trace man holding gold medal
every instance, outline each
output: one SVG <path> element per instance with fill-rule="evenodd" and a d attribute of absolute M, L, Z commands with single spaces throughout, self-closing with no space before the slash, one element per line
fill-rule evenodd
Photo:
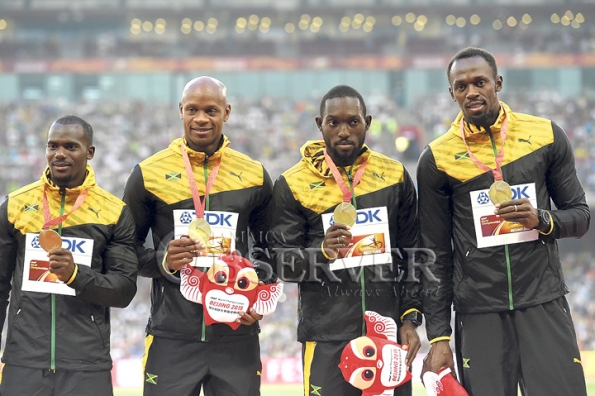
<path fill-rule="evenodd" d="M 136 223 L 140 275 L 153 278 L 151 315 L 147 328 L 144 376 L 144 395 L 197 395 L 203 387 L 206 396 L 251 396 L 259 394 L 261 364 L 257 321 L 263 317 L 254 312 L 241 312 L 236 322 L 244 325 L 233 331 L 228 325 L 219 323 L 209 326 L 205 324 L 202 305 L 186 300 L 180 291 L 179 270 L 188 264 L 202 268 L 209 267 L 218 257 L 236 252 L 245 257 L 249 254 L 249 236 L 256 236 L 255 247 L 265 248 L 265 235 L 269 224 L 268 207 L 272 194 L 272 181 L 261 164 L 230 148 L 230 142 L 223 132 L 223 124 L 229 119 L 231 107 L 227 102 L 225 86 L 218 80 L 203 75 L 186 83 L 179 106 L 179 114 L 184 126 L 184 137 L 174 140 L 168 148 L 148 158 L 135 167 L 126 185 L 123 199 L 131 207 Z M 142 247 L 151 229 L 154 249 Z M 243 171 L 241 179 L 233 175 Z"/>
<path fill-rule="evenodd" d="M 399 327 L 399 342 L 408 348 L 407 365 L 411 364 L 421 344 L 415 328 L 421 323 L 421 289 L 414 269 L 412 253 L 418 240 L 416 194 L 412 180 L 401 163 L 369 149 L 364 143 L 371 120 L 361 96 L 353 87 L 342 85 L 333 88 L 322 98 L 316 122 L 324 140 L 309 141 L 301 148 L 303 159 L 284 173 L 275 183 L 272 233 L 275 250 L 277 276 L 286 281 L 299 283 L 299 312 L 298 339 L 302 345 L 305 394 L 359 396 L 362 392 L 344 379 L 338 366 L 343 348 L 353 339 L 366 334 L 364 312 L 368 310 L 393 318 Z M 395 389 L 395 395 L 411 395 L 411 383 Z M 370 375 L 358 382 L 364 387 L 375 382 L 371 370 Z M 387 378 L 386 372 L 378 366 L 376 376 Z"/>
<path fill-rule="evenodd" d="M 38 395 L 112 395 L 110 344 L 110 307 L 126 307 L 134 297 L 136 290 L 137 259 L 134 247 L 134 222 L 130 211 L 121 200 L 96 185 L 93 168 L 87 162 L 94 157 L 93 128 L 78 116 L 64 116 L 55 121 L 49 129 L 46 147 L 47 166 L 40 179 L 10 194 L 0 207 L 0 329 L 4 323 L 10 294 L 6 345 L 2 357 L 3 367 L 0 384 L 0 392 L 3 396 Z"/>
<path fill-rule="evenodd" d="M 435 252 L 435 260 L 428 267 L 439 282 L 425 282 L 424 288 L 437 293 L 424 293 L 424 309 L 428 337 L 432 346 L 424 363 L 424 370 L 436 372 L 455 365 L 449 343 L 451 332 L 451 302 L 455 311 L 456 355 L 459 379 L 471 396 L 497 396 L 516 395 L 519 385 L 524 394 L 553 395 L 586 395 L 585 381 L 573 325 L 565 295 L 568 291 L 563 279 L 556 239 L 570 237 L 580 237 L 588 231 L 590 216 L 584 192 L 576 174 L 572 149 L 564 131 L 552 121 L 534 116 L 516 113 L 497 98 L 503 84 L 494 58 L 489 52 L 476 48 L 466 48 L 453 57 L 447 70 L 451 96 L 462 110 L 448 132 L 430 144 L 421 155 L 417 171 L 422 246 Z"/>

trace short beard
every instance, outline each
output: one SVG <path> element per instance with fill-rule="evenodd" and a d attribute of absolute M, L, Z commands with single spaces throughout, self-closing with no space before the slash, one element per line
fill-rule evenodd
<path fill-rule="evenodd" d="M 496 122 L 499 112 L 499 106 L 498 109 L 490 109 L 485 113 L 480 115 L 474 116 L 468 116 L 467 121 L 472 124 L 478 127 L 483 127 L 486 131 Z"/>
<path fill-rule="evenodd" d="M 73 179 L 72 175 L 64 177 L 57 177 L 53 176 L 50 171 L 50 179 L 56 186 L 61 187 L 66 187 Z"/>
<path fill-rule="evenodd" d="M 343 155 L 338 152 L 335 148 L 331 146 L 329 142 L 325 140 L 328 154 L 329 154 L 336 166 L 340 166 L 343 167 L 348 166 L 353 164 L 359 156 L 363 146 L 363 142 L 358 146 L 360 147 L 355 147 L 351 154 L 347 155 Z"/>

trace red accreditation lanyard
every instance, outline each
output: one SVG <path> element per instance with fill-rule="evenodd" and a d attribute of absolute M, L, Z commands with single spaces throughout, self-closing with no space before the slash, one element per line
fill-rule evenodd
<path fill-rule="evenodd" d="M 325 160 L 327 163 L 334 179 L 341 190 L 343 194 L 343 202 L 350 202 L 353 195 L 353 191 L 361 179 L 365 171 L 367 165 L 368 159 L 364 161 L 354 176 L 353 181 L 351 188 L 348 187 L 335 164 L 325 148 L 323 151 L 324 153 Z"/>
<path fill-rule="evenodd" d="M 186 173 L 189 183 L 197 218 L 204 218 L 204 214 L 207 198 L 211 189 L 215 182 L 221 165 L 221 155 L 209 175 L 205 188 L 204 200 L 200 199 L 196 182 L 192 169 L 192 167 L 184 143 L 182 143 L 181 148 L 182 155 L 184 162 Z"/>
<path fill-rule="evenodd" d="M 501 165 L 503 160 L 504 154 L 504 147 L 508 132 L 508 118 L 503 106 L 502 108 L 504 114 L 504 120 L 501 127 L 500 131 L 501 143 L 501 147 L 499 151 L 496 156 L 496 169 L 492 169 L 477 159 L 475 155 L 471 151 L 465 139 L 464 126 L 464 118 L 461 118 L 460 125 L 460 130 L 463 141 L 465 144 L 467 152 L 469 156 L 476 166 L 485 171 L 492 171 L 495 181 L 499 180 L 503 180 L 501 169 Z"/>
<path fill-rule="evenodd" d="M 44 187 L 42 203 L 43 207 L 44 221 L 45 222 L 42 229 L 48 229 L 57 225 L 61 224 L 71 214 L 81 206 L 85 200 L 88 194 L 88 189 L 81 192 L 77 198 L 70 212 L 53 219 L 51 219 L 51 215 L 47 196 L 46 187 Z"/>

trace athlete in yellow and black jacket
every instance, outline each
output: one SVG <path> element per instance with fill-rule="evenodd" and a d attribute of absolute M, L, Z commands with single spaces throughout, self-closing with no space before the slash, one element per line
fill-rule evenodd
<path fill-rule="evenodd" d="M 413 309 L 421 310 L 421 296 L 418 282 L 406 282 L 407 256 L 408 252 L 401 249 L 416 247 L 418 235 L 415 189 L 411 178 L 401 163 L 371 150 L 365 145 L 353 166 L 340 170 L 347 184 L 364 160 L 368 161 L 362 180 L 355 189 L 356 209 L 376 208 L 386 206 L 388 213 L 393 259 L 393 265 L 365 267 L 366 283 L 363 289 L 358 277 L 343 269 L 333 273 L 342 281 L 334 282 L 321 268 L 312 266 L 313 253 L 317 263 L 329 263 L 329 259 L 325 257 L 320 248 L 324 237 L 322 214 L 331 213 L 344 197 L 332 176 L 322 154 L 324 141 L 309 141 L 301 148 L 303 160 L 287 171 L 276 181 L 274 196 L 275 207 L 272 234 L 277 258 L 286 261 L 286 265 L 281 261 L 276 264 L 277 275 L 288 281 L 299 281 L 300 293 L 298 341 L 341 341 L 350 340 L 361 335 L 363 315 L 362 304 L 365 299 L 365 308 L 393 318 L 399 323 L 402 314 Z M 303 254 L 304 260 L 287 249 L 296 248 L 311 249 Z M 382 273 L 381 282 L 373 281 L 380 276 L 374 272 L 380 269 Z M 292 258 L 296 260 L 292 265 L 288 265 Z M 374 212 L 368 216 L 373 219 Z"/>
<path fill-rule="evenodd" d="M 202 305 L 188 301 L 181 295 L 179 284 L 171 281 L 162 264 L 167 245 L 174 235 L 174 210 L 181 210 L 180 216 L 194 211 L 192 197 L 185 171 L 180 147 L 185 138 L 180 138 L 173 141 L 168 148 L 144 160 L 134 168 L 126 185 L 123 199 L 130 206 L 137 223 L 137 239 L 142 245 L 151 229 L 154 249 L 139 249 L 139 275 L 153 278 L 151 316 L 146 330 L 149 334 L 172 338 L 215 341 L 223 337 L 239 337 L 258 333 L 258 325 L 242 326 L 235 331 L 225 324 L 215 324 L 203 329 L 203 318 Z M 261 233 L 266 233 L 269 219 L 267 209 L 272 194 L 272 183 L 265 169 L 260 163 L 229 147 L 230 142 L 224 135 L 220 149 L 208 158 L 202 153 L 186 148 L 191 162 L 195 164 L 193 169 L 201 197 L 204 195 L 205 183 L 204 169 L 208 175 L 216 162 L 221 158 L 221 167 L 208 199 L 205 211 L 225 211 L 239 214 L 236 230 L 236 250 L 247 258 L 249 239 L 248 230 L 257 238 L 256 247 L 264 248 L 265 239 L 260 237 Z"/>
<path fill-rule="evenodd" d="M 134 222 L 128 209 L 121 200 L 96 185 L 93 169 L 87 164 L 85 181 L 79 186 L 71 188 L 60 188 L 50 178 L 50 172 L 47 167 L 40 180 L 11 193 L 0 207 L 0 328 L 4 324 L 5 314 L 10 292 L 6 346 L 3 352 L 4 376 L 2 383 L 2 394 L 32 394 L 43 386 L 56 387 L 56 392 L 67 386 L 65 375 L 89 383 L 91 388 L 83 390 L 75 386 L 75 391 L 90 395 L 111 393 L 110 320 L 109 307 L 127 307 L 136 292 L 137 259 L 134 248 Z M 91 265 L 75 264 L 74 272 L 67 284 L 77 295 L 54 294 L 21 290 L 25 267 L 31 264 L 25 261 L 27 251 L 41 251 L 38 235 L 44 224 L 43 199 L 45 189 L 52 219 L 71 211 L 80 193 L 88 189 L 88 194 L 82 205 L 69 216 L 58 229 L 64 241 L 62 246 L 74 255 L 92 254 Z M 103 371 L 106 375 L 99 378 L 92 375 Z M 93 249 L 87 249 L 91 240 Z M 49 385 L 43 381 L 52 381 Z"/>
<path fill-rule="evenodd" d="M 457 314 L 457 332 L 464 332 L 465 338 L 457 337 L 457 356 L 460 376 L 468 391 L 483 395 L 490 388 L 494 395 L 507 394 L 507 387 L 516 393 L 517 383 L 501 378 L 497 366 L 510 373 L 510 378 L 517 378 L 516 353 L 525 356 L 532 347 L 534 358 L 521 357 L 521 364 L 539 368 L 529 377 L 524 369 L 526 384 L 541 382 L 548 376 L 550 390 L 571 382 L 580 388 L 582 369 L 573 359 L 579 359 L 567 302 L 563 297 L 568 291 L 563 277 L 556 239 L 582 236 L 588 229 L 590 216 L 583 189 L 576 175 L 571 145 L 564 131 L 551 120 L 514 112 L 500 101 L 500 112 L 496 122 L 487 131 L 464 121 L 464 142 L 460 130 L 463 112 L 456 118 L 448 132 L 431 143 L 422 154 L 418 166 L 419 205 L 423 247 L 430 249 L 437 255 L 429 268 L 438 281 L 425 284 L 429 292 L 424 295 L 424 310 L 428 338 L 432 343 L 450 339 L 451 302 Z M 498 220 L 484 213 L 474 220 L 474 212 L 490 204 L 488 189 L 495 179 L 492 173 L 481 170 L 468 155 L 465 140 L 478 160 L 495 169 L 495 155 L 500 149 L 502 141 L 500 134 L 505 117 L 508 124 L 502 167 L 503 179 L 512 187 L 514 208 L 519 211 L 520 199 L 532 200 L 534 207 L 542 209 L 549 223 L 542 234 L 534 231 L 537 239 L 518 243 L 501 243 L 495 246 L 478 247 L 478 239 L 506 238 L 491 229 L 489 223 Z M 556 355 L 557 363 L 535 359 L 539 350 Z M 545 329 L 544 322 L 552 323 L 559 338 L 552 338 Z M 512 353 L 508 346 L 515 338 L 523 349 Z M 529 322 L 530 315 L 537 310 L 539 321 Z M 546 366 L 557 367 L 546 375 L 542 370 Z M 503 325 L 492 322 L 491 318 L 502 320 Z M 504 394 L 495 390 L 504 387 Z M 557 208 L 552 210 L 551 200 Z"/>
<path fill-rule="evenodd" d="M 420 269 L 414 263 L 419 234 L 415 188 L 409 175 L 401 163 L 371 150 L 364 143 L 373 117 L 367 113 L 364 99 L 358 91 L 348 85 L 339 85 L 332 88 L 322 97 L 316 123 L 324 140 L 306 142 L 301 150 L 302 160 L 281 175 L 275 183 L 272 237 L 277 275 L 287 281 L 298 282 L 299 292 L 298 319 L 298 339 L 303 345 L 304 394 L 356 396 L 375 383 L 387 384 L 387 378 L 394 378 L 394 366 L 386 359 L 387 364 L 357 373 L 342 372 L 339 368 L 343 349 L 352 340 L 366 334 L 364 312 L 371 311 L 392 318 L 398 327 L 397 338 L 408 350 L 405 365 L 411 364 L 421 344 L 415 328 L 421 323 L 421 305 Z M 344 202 L 349 202 L 356 211 L 353 227 L 334 221 L 334 209 Z M 411 396 L 411 383 L 395 388 L 394 395 Z M 367 357 L 377 359 L 373 348 L 365 348 Z"/>

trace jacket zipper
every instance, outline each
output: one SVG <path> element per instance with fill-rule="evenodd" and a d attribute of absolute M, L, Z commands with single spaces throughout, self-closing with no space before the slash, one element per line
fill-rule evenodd
<path fill-rule="evenodd" d="M 365 267 L 362 267 L 360 273 L 361 300 L 362 308 L 362 336 L 366 334 L 365 312 L 366 310 L 366 299 L 365 278 L 364 274 L 365 270 Z M 353 164 L 348 171 L 344 169 L 349 183 L 349 188 L 352 189 L 353 187 L 353 177 L 352 179 Z M 352 200 L 352 204 L 357 211 L 357 207 L 355 189 L 353 189 Z"/>
<path fill-rule="evenodd" d="M 512 288 L 512 282 L 511 263 L 508 245 L 504 245 L 505 251 L 506 266 L 507 272 L 508 292 L 509 306 L 509 310 L 514 310 L 514 306 Z M 492 129 L 486 128 L 491 141 L 494 154 L 497 159 L 498 151 L 497 153 L 496 143 L 490 130 Z"/>
<path fill-rule="evenodd" d="M 55 354 L 56 344 L 56 298 L 55 294 L 50 294 L 51 302 L 51 328 L 50 365 L 50 370 L 55 372 L 56 368 L 56 358 Z M 60 216 L 64 215 L 65 208 L 65 204 L 66 192 L 64 188 L 60 188 L 60 194 L 62 195 L 61 199 L 60 210 Z M 58 229 L 58 234 L 62 234 L 62 223 L 60 223 Z"/>
<path fill-rule="evenodd" d="M 208 155 L 205 154 L 205 157 L 203 166 L 205 185 L 205 187 L 208 182 Z M 206 341 L 206 325 L 205 321 L 204 312 L 203 313 L 202 319 L 201 334 L 201 341 Z M 208 195 L 204 197 L 205 201 L 205 211 L 210 209 L 209 208 L 209 199 Z"/>

